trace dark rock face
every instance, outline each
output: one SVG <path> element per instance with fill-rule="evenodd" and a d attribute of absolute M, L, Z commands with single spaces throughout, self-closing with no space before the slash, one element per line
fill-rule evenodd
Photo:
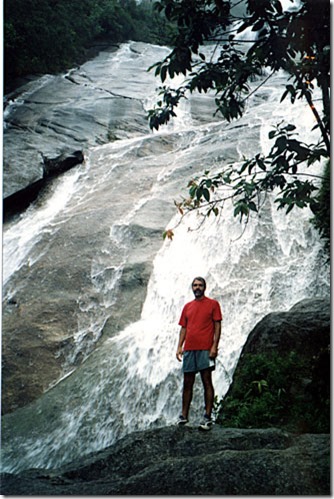
<path fill-rule="evenodd" d="M 2 494 L 9 495 L 328 495 L 330 491 L 330 440 L 328 435 L 309 435 L 295 436 L 277 429 L 263 430 L 225 429 L 216 425 L 211 432 L 200 433 L 197 429 L 170 427 L 132 434 L 107 449 L 57 470 L 31 470 L 18 475 L 2 474 Z"/>
<path fill-rule="evenodd" d="M 24 211 L 30 204 L 36 200 L 41 191 L 45 185 L 45 179 L 39 179 L 26 187 L 10 195 L 3 200 L 3 220 L 6 224 L 12 217 Z"/>
<path fill-rule="evenodd" d="M 304 356 L 308 356 L 316 354 L 322 349 L 327 347 L 329 343 L 330 321 L 330 300 L 320 299 L 308 299 L 300 302 L 295 305 L 287 312 L 275 312 L 268 315 L 259 322 L 250 334 L 244 346 L 242 354 L 251 353 L 260 353 L 269 352 L 274 349 L 281 354 L 293 350 Z"/>
<path fill-rule="evenodd" d="M 44 166 L 43 167 L 43 178 L 48 178 L 53 176 L 58 175 L 70 169 L 84 161 L 84 156 L 82 151 L 78 150 L 68 155 L 64 153 L 54 158 L 43 157 Z"/>
<path fill-rule="evenodd" d="M 47 185 L 51 179 L 67 171 L 77 165 L 83 163 L 84 157 L 82 151 L 75 151 L 69 154 L 64 153 L 54 158 L 43 157 L 43 178 L 36 181 L 24 188 L 4 198 L 3 205 L 3 210 L 4 222 L 7 222 L 11 217 L 20 213 L 26 209 L 30 204 L 36 200 L 38 196 Z"/>
<path fill-rule="evenodd" d="M 304 382 L 303 386 L 295 386 L 296 394 L 303 397 L 308 397 L 313 385 L 324 384 L 324 389 L 329 391 L 330 375 L 330 360 L 329 356 L 330 336 L 330 299 L 306 299 L 296 304 L 287 312 L 277 312 L 269 314 L 261 320 L 251 332 L 244 346 L 234 374 L 235 381 L 245 368 L 247 360 L 247 354 L 258 354 L 275 352 L 282 356 L 287 355 L 294 350 L 300 359 L 305 359 L 309 366 L 309 379 Z M 235 383 L 233 381 L 225 397 L 234 396 Z"/>

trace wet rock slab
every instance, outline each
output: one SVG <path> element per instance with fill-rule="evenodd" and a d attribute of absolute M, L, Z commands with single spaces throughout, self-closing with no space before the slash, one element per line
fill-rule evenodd
<path fill-rule="evenodd" d="M 200 432 L 195 428 L 166 427 L 131 434 L 105 450 L 90 455 L 56 470 L 29 470 L 18 475 L 2 474 L 2 494 L 7 495 L 330 495 L 330 435 L 316 435 L 312 434 L 294 435 L 275 429 L 227 429 L 216 425 L 211 432 Z"/>

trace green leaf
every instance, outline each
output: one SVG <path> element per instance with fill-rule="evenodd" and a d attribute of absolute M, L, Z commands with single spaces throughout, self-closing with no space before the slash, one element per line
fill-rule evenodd
<path fill-rule="evenodd" d="M 285 99 L 288 93 L 287 89 L 282 95 L 280 101 L 281 102 Z"/>
<path fill-rule="evenodd" d="M 203 192 L 201 187 L 198 187 L 196 192 L 196 196 L 198 201 L 201 199 Z"/>
<path fill-rule="evenodd" d="M 166 78 L 167 74 L 167 66 L 163 66 L 161 69 L 160 74 L 161 81 L 164 82 Z"/>
<path fill-rule="evenodd" d="M 296 126 L 292 124 L 288 124 L 285 128 L 286 131 L 294 131 L 296 128 Z"/>
<path fill-rule="evenodd" d="M 285 136 L 282 136 L 278 137 L 275 143 L 276 149 L 277 147 L 277 152 L 280 153 L 284 151 L 286 149 L 287 145 L 287 140 Z"/>
<path fill-rule="evenodd" d="M 192 199 L 195 196 L 197 188 L 197 185 L 195 184 L 189 189 L 189 193 Z"/>
<path fill-rule="evenodd" d="M 257 164 L 260 168 L 262 171 L 266 171 L 267 167 L 266 169 L 266 165 L 263 159 L 262 158 L 258 158 L 256 162 L 257 162 Z"/>
<path fill-rule="evenodd" d="M 287 214 L 294 208 L 294 204 L 292 202 L 288 207 L 286 211 L 286 215 Z"/>
<path fill-rule="evenodd" d="M 204 188 L 203 187 L 202 193 L 203 191 L 203 195 L 206 201 L 209 202 L 210 200 L 210 193 L 208 189 Z"/>
<path fill-rule="evenodd" d="M 258 210 L 256 205 L 252 200 L 248 205 L 249 209 L 255 212 L 258 212 Z"/>

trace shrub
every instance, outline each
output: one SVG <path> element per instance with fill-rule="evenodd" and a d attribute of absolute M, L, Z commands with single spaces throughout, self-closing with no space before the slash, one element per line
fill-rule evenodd
<path fill-rule="evenodd" d="M 312 366 L 305 358 L 301 358 L 296 352 L 291 352 L 283 357 L 276 352 L 256 354 L 246 354 L 243 358 L 243 368 L 239 370 L 231 388 L 224 399 L 215 402 L 216 422 L 224 426 L 249 428 L 270 427 L 281 427 L 291 431 L 302 432 L 325 433 L 329 432 L 330 411 L 329 398 L 329 353 L 322 350 L 316 358 L 312 359 Z"/>

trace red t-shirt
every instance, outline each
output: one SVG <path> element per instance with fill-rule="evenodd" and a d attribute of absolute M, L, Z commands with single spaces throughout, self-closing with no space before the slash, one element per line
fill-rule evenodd
<path fill-rule="evenodd" d="M 186 328 L 186 334 L 184 346 L 184 350 L 210 350 L 213 343 L 214 333 L 214 321 L 222 321 L 222 315 L 219 303 L 215 300 L 205 296 L 199 300 L 195 299 L 185 305 L 180 316 L 179 325 Z"/>

